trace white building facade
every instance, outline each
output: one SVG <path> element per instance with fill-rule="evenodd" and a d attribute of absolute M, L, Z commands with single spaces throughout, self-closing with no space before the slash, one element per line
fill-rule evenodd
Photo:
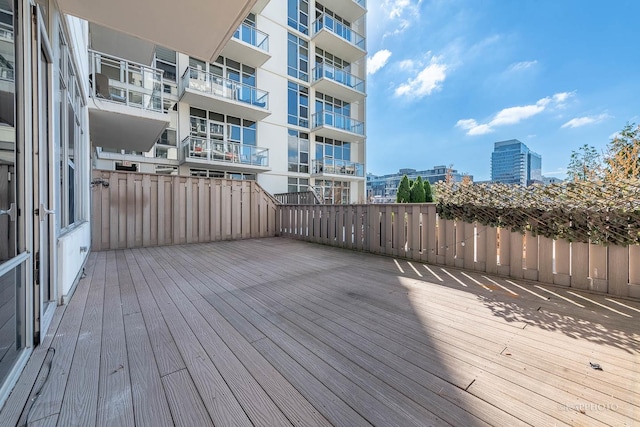
<path fill-rule="evenodd" d="M 157 98 L 143 107 L 151 113 L 161 113 L 160 120 L 150 120 L 148 126 L 161 132 L 158 141 L 148 150 L 131 140 L 126 149 L 112 148 L 111 141 L 123 139 L 111 128 L 105 127 L 103 141 L 93 141 L 96 148 L 94 167 L 98 169 L 132 171 L 255 180 L 272 194 L 312 190 L 323 195 L 327 203 L 363 202 L 365 198 L 366 32 L 366 8 L 363 0 L 328 0 L 315 2 L 306 0 L 273 0 L 256 4 L 216 59 L 208 61 L 157 45 L 149 62 L 129 62 L 129 67 L 144 67 L 148 75 L 162 76 L 162 92 L 153 95 Z M 95 98 L 102 104 L 115 101 L 127 102 L 132 95 L 118 88 L 136 83 L 126 81 L 118 66 L 110 66 L 125 60 L 97 47 L 103 29 L 90 25 L 90 37 L 94 41 L 95 73 L 110 86 L 106 94 L 95 93 Z"/>
<path fill-rule="evenodd" d="M 184 0 L 180 7 L 198 10 L 199 14 L 174 15 L 174 2 L 150 0 L 123 1 L 70 0 L 0 0 L 0 407 L 7 397 L 32 351 L 40 342 L 52 320 L 56 306 L 67 302 L 81 276 L 90 248 L 92 186 L 91 175 L 96 145 L 105 141 L 115 150 L 149 150 L 171 121 L 157 106 L 162 73 L 154 74 L 144 67 L 130 66 L 134 61 L 151 64 L 156 45 L 160 44 L 196 57 L 215 60 L 240 23 L 257 4 L 255 0 L 233 2 Z M 92 50 L 98 46 L 120 57 L 131 57 L 131 61 L 97 62 Z M 117 77 L 125 85 L 109 85 Z M 176 34 L 168 33 L 165 28 L 176 28 Z M 96 65 L 105 69 L 106 74 L 97 72 Z"/>

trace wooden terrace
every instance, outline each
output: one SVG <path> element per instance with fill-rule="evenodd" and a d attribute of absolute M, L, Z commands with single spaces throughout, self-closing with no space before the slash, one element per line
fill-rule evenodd
<path fill-rule="evenodd" d="M 36 350 L 0 414 L 0 425 L 60 426 L 127 425 L 149 426 L 264 425 L 420 426 L 425 425 L 481 426 L 556 425 L 621 426 L 640 425 L 640 303 L 624 299 L 407 260 L 369 254 L 283 238 L 268 238 L 92 252 L 83 277 L 68 305 L 59 307 L 43 343 Z"/>

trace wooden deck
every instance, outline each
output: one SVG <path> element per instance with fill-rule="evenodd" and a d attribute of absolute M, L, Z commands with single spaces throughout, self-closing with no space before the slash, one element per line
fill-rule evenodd
<path fill-rule="evenodd" d="M 67 426 L 113 425 L 124 426 L 288 425 L 399 426 L 640 425 L 640 303 L 547 286 L 539 286 L 453 269 L 382 257 L 281 238 L 261 239 L 91 253 L 84 277 L 69 304 L 58 309 L 42 345 L 35 350 L 14 391 L 0 413 L 0 425 Z M 603 370 L 593 369 L 589 363 L 598 363 Z"/>

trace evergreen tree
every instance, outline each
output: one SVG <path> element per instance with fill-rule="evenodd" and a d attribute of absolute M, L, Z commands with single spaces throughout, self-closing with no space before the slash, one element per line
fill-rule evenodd
<path fill-rule="evenodd" d="M 410 200 L 410 189 L 409 180 L 407 176 L 408 175 L 404 175 L 400 182 L 397 192 L 396 201 L 398 203 L 408 203 Z"/>
<path fill-rule="evenodd" d="M 425 202 L 433 202 L 433 196 L 431 186 L 429 182 L 430 181 L 425 180 L 424 182 Z"/>
<path fill-rule="evenodd" d="M 419 175 L 414 182 L 410 189 L 410 203 L 424 203 L 426 199 L 425 194 L 424 186 L 422 178 Z"/>

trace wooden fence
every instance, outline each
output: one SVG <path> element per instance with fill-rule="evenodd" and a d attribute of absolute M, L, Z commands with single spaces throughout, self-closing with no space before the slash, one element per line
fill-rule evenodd
<path fill-rule="evenodd" d="M 103 250 L 201 242 L 274 236 L 276 232 L 276 222 L 277 202 L 255 182 L 231 180 L 106 171 L 94 170 L 93 174 L 92 197 L 92 250 Z M 108 186 L 102 185 L 99 181 L 108 182 Z"/>
<path fill-rule="evenodd" d="M 372 204 L 366 205 L 283 205 L 278 208 L 278 235 L 340 247 L 403 258 L 434 264 L 439 264 L 516 278 L 623 296 L 640 298 L 640 246 L 601 246 L 585 243 L 573 243 L 517 233 L 476 224 L 440 219 L 436 213 L 436 204 Z"/>

